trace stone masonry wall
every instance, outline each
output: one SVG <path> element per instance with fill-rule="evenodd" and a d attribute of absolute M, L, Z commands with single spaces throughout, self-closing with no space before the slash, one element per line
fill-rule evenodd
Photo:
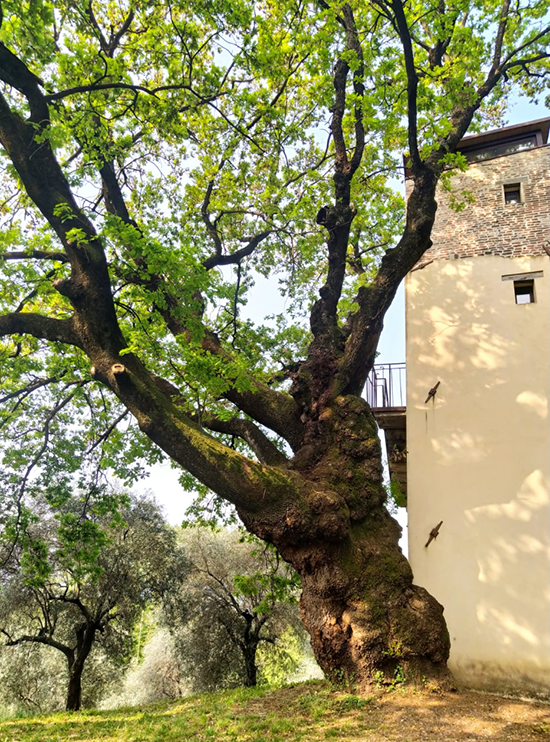
<path fill-rule="evenodd" d="M 475 203 L 466 203 L 464 210 L 457 212 L 449 207 L 449 194 L 440 187 L 438 191 L 438 209 L 432 235 L 433 244 L 417 264 L 417 269 L 435 260 L 457 259 L 490 254 L 506 257 L 514 257 L 524 255 L 550 255 L 550 145 L 536 148 L 470 164 L 466 172 L 459 172 L 452 177 L 451 186 L 455 197 L 462 201 L 460 194 L 465 189 L 475 197 Z M 503 185 L 521 183 L 523 203 L 505 205 Z"/>

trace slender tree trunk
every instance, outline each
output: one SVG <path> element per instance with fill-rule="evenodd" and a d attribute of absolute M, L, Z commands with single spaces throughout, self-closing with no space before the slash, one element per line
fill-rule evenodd
<path fill-rule="evenodd" d="M 75 663 L 69 670 L 69 680 L 67 693 L 66 706 L 66 711 L 79 711 L 81 707 L 81 694 L 82 682 L 83 664 Z"/>
<path fill-rule="evenodd" d="M 257 683 L 257 666 L 256 662 L 257 644 L 250 644 L 243 650 L 243 654 L 245 663 L 245 687 L 254 687 Z"/>
<path fill-rule="evenodd" d="M 309 528 L 303 528 L 292 511 L 280 519 L 262 520 L 261 515 L 241 514 L 249 528 L 274 543 L 301 575 L 303 591 L 301 601 L 302 616 L 310 635 L 314 653 L 322 669 L 334 680 L 351 682 L 364 689 L 379 681 L 391 682 L 397 674 L 417 684 L 426 678 L 442 687 L 451 687 L 450 675 L 446 667 L 450 643 L 441 605 L 422 588 L 414 585 L 412 571 L 398 544 L 401 529 L 385 508 L 386 493 L 383 487 L 380 448 L 375 421 L 366 403 L 356 396 L 338 397 L 320 414 L 305 446 L 295 457 L 295 466 L 309 486 L 309 494 L 306 498 L 309 512 L 315 513 L 317 530 L 309 518 Z"/>
<path fill-rule="evenodd" d="M 77 641 L 77 645 L 73 652 L 72 657 L 68 657 L 69 680 L 67 693 L 66 708 L 67 711 L 78 711 L 81 707 L 82 675 L 86 661 L 91 651 L 97 630 L 96 624 L 91 621 L 85 621 L 76 629 Z"/>

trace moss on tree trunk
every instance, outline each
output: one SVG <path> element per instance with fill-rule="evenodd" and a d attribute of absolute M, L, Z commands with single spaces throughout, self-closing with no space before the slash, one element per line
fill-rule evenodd
<path fill-rule="evenodd" d="M 382 483 L 380 448 L 375 421 L 364 400 L 351 396 L 338 398 L 320 414 L 313 431 L 293 463 L 303 481 L 303 503 L 306 527 L 290 511 L 276 519 L 265 520 L 256 514 L 240 512 L 248 528 L 274 543 L 301 576 L 303 591 L 301 601 L 302 616 L 310 635 L 315 656 L 325 673 L 334 680 L 352 682 L 362 689 L 379 682 L 392 682 L 396 675 L 415 682 L 427 679 L 444 687 L 451 685 L 450 675 L 446 667 L 450 643 L 441 605 L 424 589 L 413 584 L 412 571 L 398 544 L 401 528 L 386 509 L 386 493 Z"/>

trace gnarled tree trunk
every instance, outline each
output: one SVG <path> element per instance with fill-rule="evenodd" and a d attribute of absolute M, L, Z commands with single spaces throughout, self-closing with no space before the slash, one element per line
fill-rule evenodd
<path fill-rule="evenodd" d="M 414 585 L 412 572 L 398 545 L 400 527 L 385 508 L 386 495 L 382 482 L 379 442 L 375 422 L 367 404 L 357 396 L 337 397 L 320 415 L 315 427 L 315 434 L 296 456 L 292 467 L 302 478 L 302 511 L 308 515 L 302 522 L 295 504 L 275 519 L 239 510 L 247 527 L 261 537 L 272 541 L 301 575 L 303 590 L 301 608 L 304 622 L 310 634 L 314 653 L 324 672 L 335 680 L 346 680 L 363 688 L 383 679 L 391 683 L 399 665 L 407 680 L 418 682 L 427 677 L 446 688 L 452 684 L 446 666 L 450 643 L 441 605 L 422 588 Z"/>

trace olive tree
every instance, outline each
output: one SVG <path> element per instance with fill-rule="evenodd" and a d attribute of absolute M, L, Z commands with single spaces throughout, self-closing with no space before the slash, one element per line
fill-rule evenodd
<path fill-rule="evenodd" d="M 40 713 L 61 710 L 65 707 L 66 683 L 62 682 L 64 678 L 65 667 L 62 656 L 54 650 L 45 651 L 36 644 L 27 643 L 14 647 L 0 647 L 0 712 L 3 716 L 21 713 Z"/>
<path fill-rule="evenodd" d="M 195 526 L 184 530 L 180 536 L 189 564 L 188 572 L 176 589 L 166 595 L 164 610 L 164 623 L 169 627 L 174 639 L 182 674 L 196 692 L 240 685 L 255 686 L 261 675 L 261 657 L 268 647 L 271 664 L 283 666 L 288 672 L 294 670 L 297 663 L 285 645 L 285 639 L 295 638 L 299 644 L 304 638 L 297 602 L 299 592 L 297 576 L 280 558 L 275 550 L 243 536 L 238 531 Z"/>
<path fill-rule="evenodd" d="M 16 550 L 1 577 L 0 604 L 0 633 L 3 655 L 11 648 L 29 644 L 55 650 L 63 656 L 67 672 L 66 691 L 66 710 L 77 710 L 81 707 L 82 679 L 91 653 L 98 641 L 104 654 L 123 660 L 129 656 L 133 627 L 142 609 L 149 601 L 160 598 L 169 585 L 169 571 L 174 568 L 176 551 L 173 531 L 168 527 L 156 506 L 148 500 L 132 500 L 114 516 L 103 514 L 99 498 L 88 495 L 80 497 L 76 496 L 64 503 L 57 518 L 46 508 L 40 513 L 41 517 L 28 525 L 24 546 Z"/>
<path fill-rule="evenodd" d="M 437 207 L 436 188 L 446 168 L 465 166 L 456 148 L 469 128 L 500 120 L 510 93 L 517 89 L 535 97 L 548 89 L 548 0 L 472 0 L 256 1 L 123 0 L 101 4 L 92 0 L 2 0 L 0 39 L 0 143 L 2 147 L 2 344 L 4 429 L 19 445 L 5 451 L 4 522 L 15 543 L 25 531 L 28 485 L 100 450 L 103 465 L 132 480 L 142 463 L 165 455 L 182 468 L 184 485 L 210 491 L 235 506 L 246 529 L 273 544 L 302 577 L 301 611 L 318 661 L 326 672 L 367 685 L 382 673 L 394 676 L 396 645 L 407 677 L 446 681 L 449 638 L 440 604 L 413 580 L 411 569 L 398 547 L 399 527 L 386 510 L 376 423 L 362 396 L 387 310 L 401 281 L 428 247 Z M 269 322 L 243 320 L 241 308 L 257 274 L 278 282 L 287 302 L 285 313 Z M 403 151 L 411 174 L 407 208 L 391 189 L 391 178 L 402 173 Z"/>

